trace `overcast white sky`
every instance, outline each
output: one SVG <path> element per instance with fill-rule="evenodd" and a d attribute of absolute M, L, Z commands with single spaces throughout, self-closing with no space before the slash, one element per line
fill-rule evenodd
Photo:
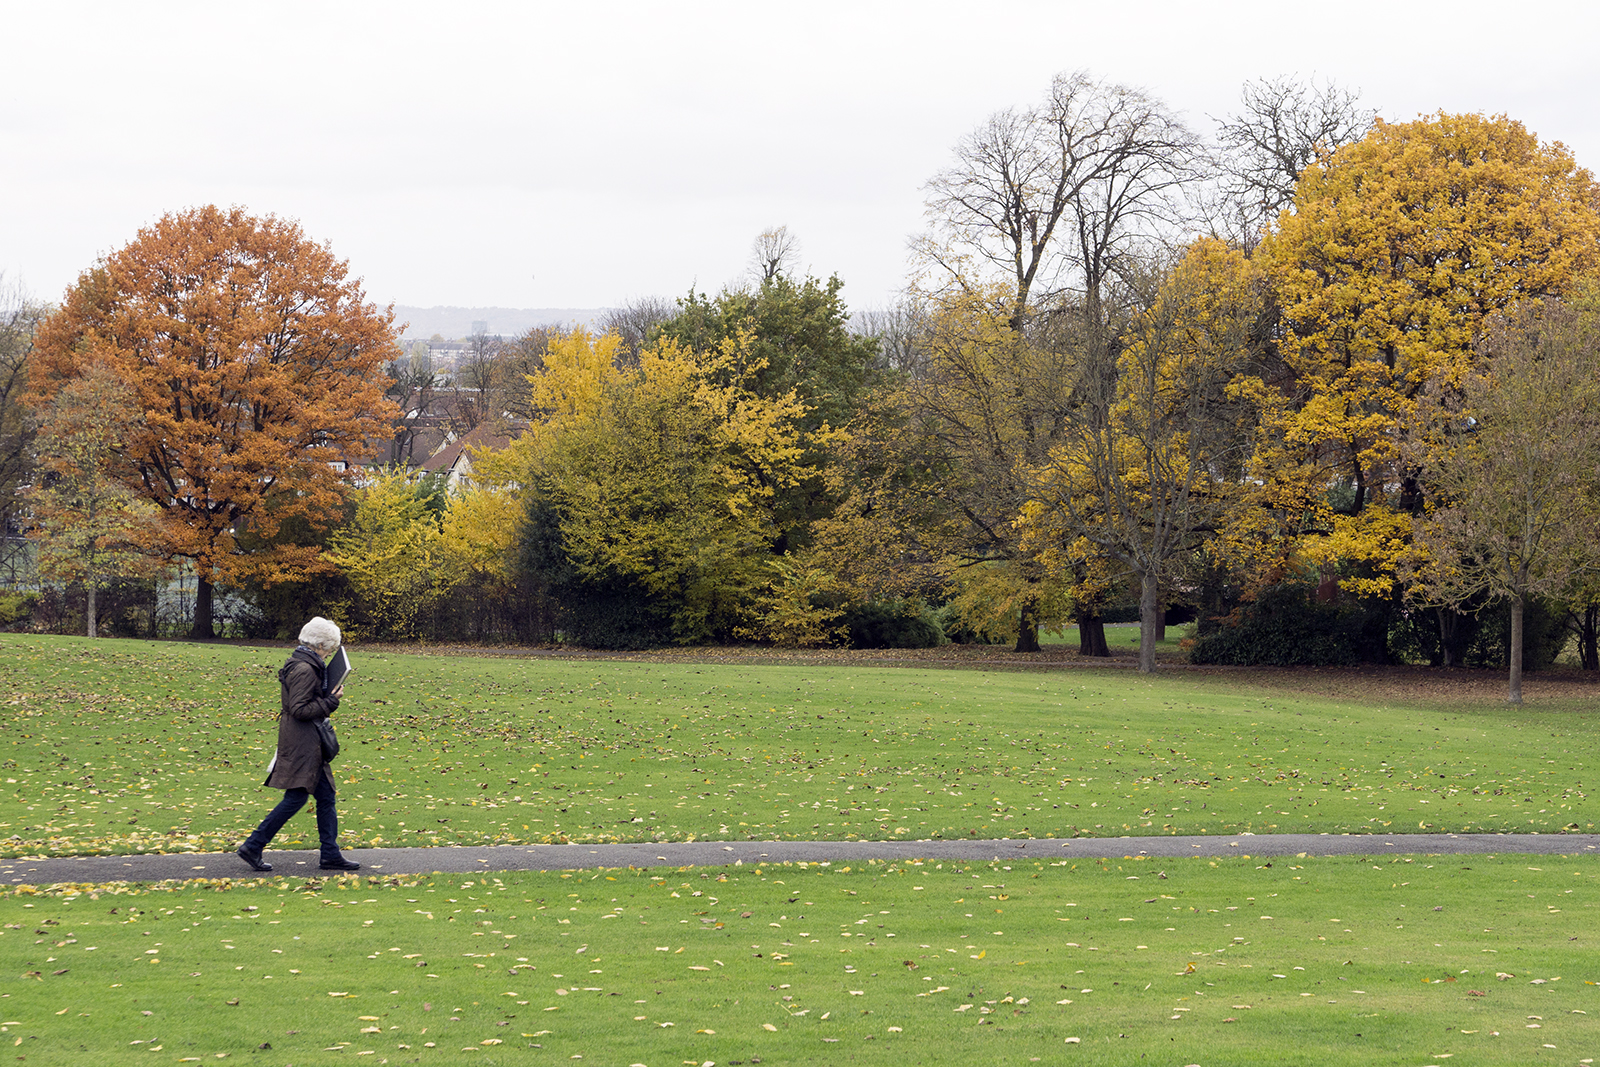
<path fill-rule="evenodd" d="M 1204 130 L 1235 106 L 1243 80 L 1288 74 L 1336 79 L 1391 121 L 1437 110 L 1510 114 L 1546 140 L 1564 140 L 1584 166 L 1600 166 L 1596 49 L 1600 4 L 1350 0 L 1344 3 L 949 0 L 738 2 L 256 2 L 3 2 L 4 55 L 0 62 L 0 270 L 36 297 L 56 301 L 81 271 L 166 212 L 210 202 L 293 218 L 350 263 L 374 300 L 412 305 L 595 308 L 638 297 L 717 289 L 741 275 L 757 232 L 782 223 L 801 239 L 803 263 L 820 276 L 839 273 L 852 308 L 886 305 L 905 282 L 907 238 L 922 227 L 923 183 L 948 162 L 955 142 L 993 111 L 1040 100 L 1054 73 L 1077 69 L 1152 91 Z"/>

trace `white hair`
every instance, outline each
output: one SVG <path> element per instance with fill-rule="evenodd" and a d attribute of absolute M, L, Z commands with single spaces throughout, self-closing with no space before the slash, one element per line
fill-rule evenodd
<path fill-rule="evenodd" d="M 325 654 L 330 654 L 340 647 L 342 639 L 341 631 L 335 623 L 321 616 L 317 616 L 308 621 L 300 632 L 298 640 L 300 644 L 311 647 Z"/>

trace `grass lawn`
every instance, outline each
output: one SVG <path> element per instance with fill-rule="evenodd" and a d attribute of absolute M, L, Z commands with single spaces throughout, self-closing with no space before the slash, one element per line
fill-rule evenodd
<path fill-rule="evenodd" d="M 893 839 L 1206 833 L 1593 830 L 1599 821 L 1589 790 L 1599 771 L 1591 687 L 1518 709 L 1445 691 L 1397 694 L 1347 673 L 1137 675 L 1127 670 L 900 669 L 839 662 L 781 666 L 411 655 L 355 650 L 358 669 L 336 719 L 345 750 L 336 763 L 346 846 L 721 839 Z M 278 797 L 259 786 L 276 738 L 277 670 L 287 653 L 280 649 L 0 635 L 0 850 L 13 855 L 231 850 Z M 280 847 L 307 847 L 315 831 L 305 813 L 278 838 Z"/>
<path fill-rule="evenodd" d="M 1600 863 L 1595 857 L 1392 857 L 1320 859 L 1129 860 L 1014 864 L 885 863 L 252 882 L 0 890 L 0 1046 L 35 1064 L 211 1062 L 234 1057 L 264 1064 L 317 1064 L 370 1055 L 372 1063 L 790 1064 L 1358 1064 L 1362 1065 L 1587 1063 L 1600 1054 L 1600 967 L 1595 950 Z"/>
<path fill-rule="evenodd" d="M 1140 642 L 1140 628 L 1138 623 L 1111 623 L 1104 626 L 1107 645 L 1110 649 L 1138 651 Z M 1079 634 L 1076 625 L 1057 632 L 1046 632 L 1039 635 L 1040 644 L 1045 646 L 1062 645 L 1077 647 L 1079 643 Z M 1183 625 L 1169 625 L 1166 630 L 1166 638 L 1157 642 L 1158 653 L 1174 653 L 1179 652 L 1187 627 Z"/>

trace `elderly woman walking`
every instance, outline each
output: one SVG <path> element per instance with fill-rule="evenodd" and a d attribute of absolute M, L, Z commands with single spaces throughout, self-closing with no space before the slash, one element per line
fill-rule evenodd
<path fill-rule="evenodd" d="M 308 622 L 299 634 L 299 645 L 279 673 L 282 709 L 280 714 L 277 750 L 265 786 L 284 790 L 283 798 L 237 850 L 237 854 L 256 871 L 271 871 L 271 865 L 263 860 L 262 851 L 287 821 L 306 804 L 308 797 L 316 800 L 316 819 L 320 843 L 320 870 L 353 871 L 361 865 L 343 857 L 337 842 L 338 829 L 335 790 L 331 768 L 324 758 L 317 722 L 329 717 L 338 707 L 343 685 L 328 693 L 326 685 L 326 662 L 341 646 L 341 633 L 337 625 L 319 615 Z"/>

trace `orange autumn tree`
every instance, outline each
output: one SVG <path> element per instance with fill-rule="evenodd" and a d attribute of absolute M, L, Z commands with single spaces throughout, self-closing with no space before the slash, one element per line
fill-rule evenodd
<path fill-rule="evenodd" d="M 280 539 L 286 523 L 324 527 L 337 517 L 351 461 L 370 457 L 387 434 L 393 406 L 383 396 L 382 367 L 396 355 L 392 312 L 370 304 L 346 264 L 288 220 L 208 206 L 166 215 L 83 275 L 39 330 L 30 377 L 31 401 L 41 408 L 96 363 L 113 369 L 141 417 L 124 441 L 111 474 L 157 508 L 146 547 L 170 559 L 189 561 L 198 580 L 193 635 L 211 637 L 213 586 L 250 577 L 265 584 L 305 578 L 324 569 L 316 548 Z M 263 548 L 245 554 L 235 537 L 248 530 Z"/>

